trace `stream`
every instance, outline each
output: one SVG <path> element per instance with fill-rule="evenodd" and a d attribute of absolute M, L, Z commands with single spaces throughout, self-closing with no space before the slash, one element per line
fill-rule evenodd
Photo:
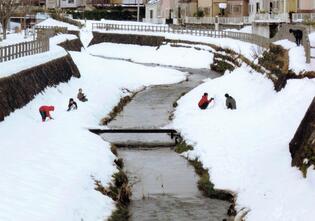
<path fill-rule="evenodd" d="M 118 149 L 119 157 L 123 158 L 125 167 L 125 171 L 132 186 L 132 195 L 129 210 L 131 216 L 129 220 L 136 221 L 163 221 L 170 220 L 189 221 L 194 220 L 221 221 L 228 218 L 226 214 L 231 203 L 225 201 L 207 198 L 198 190 L 197 185 L 198 178 L 189 162 L 174 151 L 172 147 L 174 143 L 167 134 L 101 134 L 103 139 L 113 143 L 119 143 L 120 146 L 127 146 Z M 133 99 L 115 119 L 108 124 L 108 128 L 119 129 L 157 129 L 165 126 L 170 123 L 169 117 L 174 109 L 173 104 L 182 94 L 189 91 L 201 83 L 204 78 L 217 78 L 219 75 L 207 69 L 198 69 L 176 68 L 178 70 L 190 73 L 185 81 L 176 84 L 152 86 L 138 93 Z M 133 148 L 128 148 L 128 144 L 132 144 Z"/>

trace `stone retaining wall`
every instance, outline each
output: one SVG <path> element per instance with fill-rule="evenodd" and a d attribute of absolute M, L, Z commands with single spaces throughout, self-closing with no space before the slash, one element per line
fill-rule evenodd
<path fill-rule="evenodd" d="M 62 82 L 68 82 L 72 76 L 76 77 L 80 77 L 79 71 L 69 54 L 67 56 L 53 60 L 47 63 L 19 72 L 8 77 L 0 78 L 0 121 L 3 121 L 5 117 L 15 110 L 20 108 L 24 106 L 32 100 L 39 93 L 43 91 L 46 87 L 50 86 L 55 86 Z"/>
<path fill-rule="evenodd" d="M 165 41 L 165 37 L 157 36 L 139 35 L 129 34 L 107 33 L 93 32 L 93 38 L 89 45 L 89 46 L 92 45 L 101 43 L 106 42 L 114 43 L 127 44 L 131 44 L 149 46 L 159 46 Z"/>

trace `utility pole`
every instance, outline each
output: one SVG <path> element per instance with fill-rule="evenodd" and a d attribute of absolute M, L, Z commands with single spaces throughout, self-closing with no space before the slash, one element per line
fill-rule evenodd
<path fill-rule="evenodd" d="M 140 20 L 140 0 L 137 0 L 137 22 L 141 21 Z"/>

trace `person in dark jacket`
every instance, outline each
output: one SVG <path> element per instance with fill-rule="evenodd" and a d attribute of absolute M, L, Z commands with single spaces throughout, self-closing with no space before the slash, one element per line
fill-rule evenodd
<path fill-rule="evenodd" d="M 302 31 L 297 29 L 298 30 L 290 29 L 289 28 L 289 32 L 292 33 L 293 33 L 294 36 L 296 41 L 297 46 L 300 46 L 302 38 L 303 38 L 303 33 Z"/>
<path fill-rule="evenodd" d="M 42 118 L 42 122 L 44 122 L 48 116 L 49 119 L 53 119 L 50 114 L 50 111 L 54 111 L 54 106 L 41 106 L 39 109 L 40 114 Z"/>
<path fill-rule="evenodd" d="M 234 98 L 228 94 L 225 94 L 226 100 L 226 105 L 227 109 L 236 109 L 236 102 Z"/>
<path fill-rule="evenodd" d="M 73 100 L 75 99 L 71 98 L 69 99 L 68 110 L 66 111 L 75 110 L 77 109 L 77 103 Z"/>
<path fill-rule="evenodd" d="M 211 97 L 209 101 L 208 99 L 208 95 L 209 94 L 205 93 L 204 94 L 198 103 L 199 108 L 202 109 L 206 109 L 212 100 L 215 100 L 212 98 Z"/>

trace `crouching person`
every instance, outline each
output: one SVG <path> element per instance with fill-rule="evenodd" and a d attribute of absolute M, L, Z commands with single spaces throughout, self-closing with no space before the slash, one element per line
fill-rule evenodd
<path fill-rule="evenodd" d="M 81 88 L 80 88 L 78 93 L 77 96 L 78 100 L 81 100 L 79 101 L 84 102 L 88 101 L 88 99 L 87 99 L 85 94 L 83 93 Z"/>
<path fill-rule="evenodd" d="M 45 121 L 48 116 L 49 119 L 53 119 L 50 114 L 50 111 L 54 111 L 54 106 L 41 106 L 39 109 L 40 114 L 42 118 L 42 122 L 46 122 Z"/>
<path fill-rule="evenodd" d="M 199 108 L 202 109 L 206 109 L 211 102 L 211 101 L 215 99 L 211 98 L 210 99 L 209 101 L 208 98 L 208 93 L 204 93 L 204 94 L 200 100 L 198 104 Z"/>
<path fill-rule="evenodd" d="M 226 100 L 226 105 L 227 109 L 236 109 L 236 102 L 234 98 L 228 94 L 225 94 Z"/>
<path fill-rule="evenodd" d="M 71 99 L 70 97 L 67 111 L 74 110 L 78 109 L 77 108 L 77 104 L 72 97 Z"/>

